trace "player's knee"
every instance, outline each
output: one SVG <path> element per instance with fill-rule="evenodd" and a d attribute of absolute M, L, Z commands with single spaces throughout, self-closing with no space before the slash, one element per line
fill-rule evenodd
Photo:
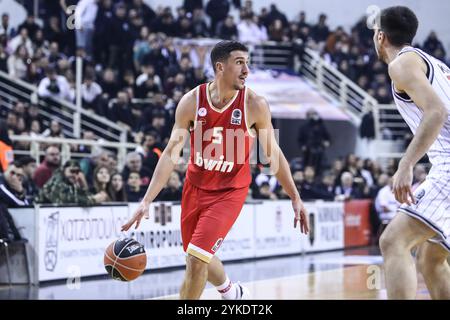
<path fill-rule="evenodd" d="M 207 274 L 208 267 L 208 263 L 205 262 L 196 257 L 189 254 L 187 257 L 187 262 L 186 260 L 188 273 L 189 274 L 193 277 L 202 275 Z"/>
<path fill-rule="evenodd" d="M 380 249 L 383 255 L 384 256 L 395 250 L 396 246 L 397 243 L 395 238 L 387 228 L 382 234 L 379 240 Z"/>

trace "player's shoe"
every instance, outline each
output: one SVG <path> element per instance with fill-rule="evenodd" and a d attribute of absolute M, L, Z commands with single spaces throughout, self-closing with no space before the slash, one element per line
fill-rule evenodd
<path fill-rule="evenodd" d="M 238 285 L 240 297 L 239 300 L 247 300 L 251 299 L 251 297 L 250 290 L 246 287 L 240 284 L 240 282 L 237 282 L 237 287 Z"/>

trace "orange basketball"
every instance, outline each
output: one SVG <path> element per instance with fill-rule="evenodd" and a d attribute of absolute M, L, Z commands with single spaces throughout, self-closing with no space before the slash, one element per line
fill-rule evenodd
<path fill-rule="evenodd" d="M 104 261 L 105 268 L 108 273 L 113 279 L 123 281 L 130 281 L 135 279 L 141 275 L 146 268 L 147 258 L 144 248 L 140 243 L 133 239 L 129 238 L 121 239 L 115 241 L 108 246 L 105 252 Z"/>

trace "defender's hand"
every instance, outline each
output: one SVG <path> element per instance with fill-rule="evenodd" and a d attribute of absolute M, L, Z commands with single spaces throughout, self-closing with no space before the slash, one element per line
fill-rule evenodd
<path fill-rule="evenodd" d="M 292 206 L 295 214 L 294 221 L 294 228 L 296 228 L 298 222 L 300 222 L 300 231 L 305 234 L 308 234 L 309 230 L 309 227 L 308 214 L 301 199 L 297 199 L 299 200 L 292 200 Z"/>
<path fill-rule="evenodd" d="M 392 191 L 395 195 L 395 199 L 400 203 L 410 205 L 416 203 L 413 193 L 411 189 L 413 178 L 413 167 L 399 165 L 399 167 L 397 171 L 393 177 L 393 184 Z"/>
<path fill-rule="evenodd" d="M 142 218 L 145 217 L 147 220 L 149 217 L 149 211 L 150 203 L 147 203 L 143 201 L 142 200 L 139 206 L 136 210 L 133 216 L 127 223 L 122 226 L 121 231 L 128 231 L 131 226 L 135 223 L 136 223 L 135 229 L 137 229 L 139 226 Z"/>

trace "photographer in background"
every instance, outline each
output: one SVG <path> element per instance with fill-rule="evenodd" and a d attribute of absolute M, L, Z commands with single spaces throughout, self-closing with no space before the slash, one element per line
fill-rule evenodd
<path fill-rule="evenodd" d="M 49 97 L 67 100 L 70 100 L 71 97 L 70 92 L 70 85 L 65 77 L 57 74 L 55 68 L 51 66 L 46 68 L 46 74 L 47 76 L 43 78 L 39 84 L 38 89 L 38 93 L 40 97 L 45 98 Z"/>

